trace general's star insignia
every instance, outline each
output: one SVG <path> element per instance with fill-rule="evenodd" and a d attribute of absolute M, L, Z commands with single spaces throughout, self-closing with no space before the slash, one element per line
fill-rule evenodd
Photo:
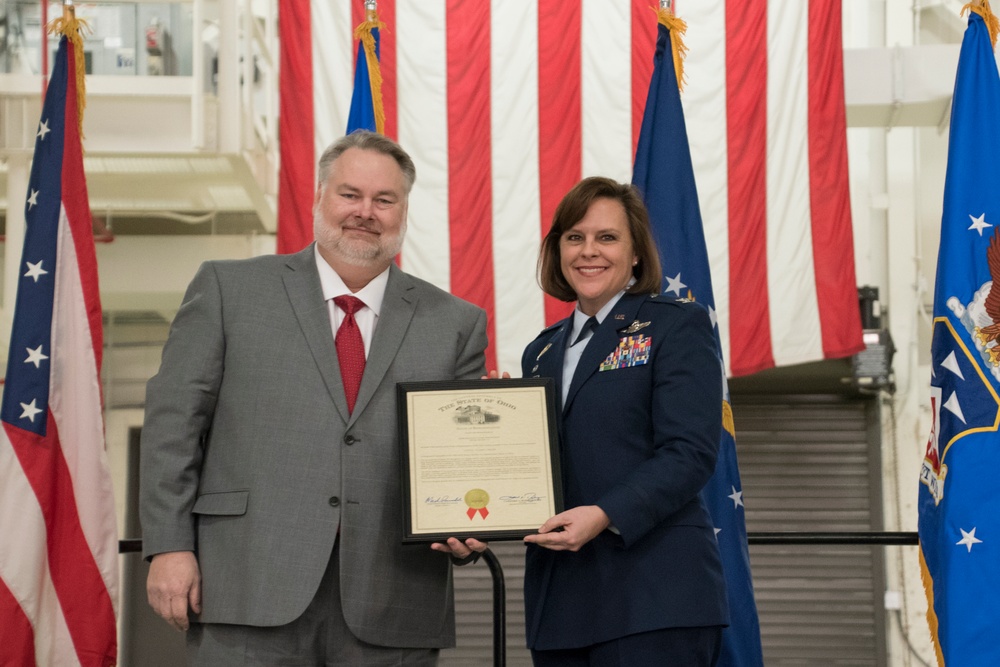
<path fill-rule="evenodd" d="M 651 323 L 650 321 L 642 322 L 635 320 L 627 328 L 623 330 L 622 334 L 633 334 L 642 329 L 650 325 Z"/>

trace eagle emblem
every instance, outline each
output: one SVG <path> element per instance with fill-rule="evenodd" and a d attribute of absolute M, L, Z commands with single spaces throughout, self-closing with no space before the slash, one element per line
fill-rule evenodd
<path fill-rule="evenodd" d="M 992 279 L 990 290 L 984 302 L 983 307 L 991 322 L 989 325 L 975 327 L 975 336 L 989 354 L 989 362 L 996 367 L 1000 361 L 1000 349 L 996 342 L 1000 335 L 1000 289 L 994 289 L 1000 279 L 1000 229 L 997 229 L 992 237 L 986 252 L 988 265 Z"/>

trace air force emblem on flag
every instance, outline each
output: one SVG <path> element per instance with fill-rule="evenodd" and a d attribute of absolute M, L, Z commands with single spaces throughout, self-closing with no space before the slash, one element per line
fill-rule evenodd
<path fill-rule="evenodd" d="M 995 340 L 984 343 L 984 338 L 978 334 L 981 328 L 974 323 L 980 318 L 976 314 L 987 300 L 991 285 L 987 283 L 976 292 L 971 303 L 964 307 L 957 297 L 948 298 L 948 306 L 959 319 L 964 330 L 957 331 L 948 317 L 935 318 L 933 334 L 931 401 L 932 427 L 920 475 L 921 482 L 927 486 L 937 506 L 944 497 L 944 486 L 948 468 L 945 462 L 950 447 L 969 434 L 996 430 L 1000 424 L 1000 399 L 986 373 L 1000 379 L 996 361 Z M 971 350 L 968 341 L 975 347 Z"/>

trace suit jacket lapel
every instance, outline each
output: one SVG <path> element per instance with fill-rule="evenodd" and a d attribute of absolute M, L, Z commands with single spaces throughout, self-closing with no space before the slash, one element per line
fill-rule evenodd
<path fill-rule="evenodd" d="M 417 300 L 413 281 L 394 264 L 391 266 L 381 310 L 371 345 L 354 410 L 350 420 L 351 424 L 360 415 L 377 390 L 402 344 L 415 311 Z"/>
<path fill-rule="evenodd" d="M 324 299 L 314 256 L 313 243 L 305 249 L 289 257 L 283 279 L 286 291 L 310 350 L 333 401 L 345 422 L 349 416 L 335 346 L 328 308 Z"/>
<path fill-rule="evenodd" d="M 598 369 L 601 362 L 618 346 L 620 339 L 619 330 L 627 327 L 633 321 L 640 306 L 645 299 L 645 295 L 636 295 L 624 294 L 595 332 L 586 347 L 575 370 L 563 410 L 568 410 L 580 388 Z"/>

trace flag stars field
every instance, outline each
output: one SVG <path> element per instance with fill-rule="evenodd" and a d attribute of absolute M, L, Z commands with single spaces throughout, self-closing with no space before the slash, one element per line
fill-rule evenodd
<path fill-rule="evenodd" d="M 43 141 L 48 133 L 51 131 L 48 125 L 48 119 L 41 121 L 39 125 L 39 129 L 36 137 Z"/>
<path fill-rule="evenodd" d="M 40 368 L 41 361 L 48 359 L 49 357 L 43 354 L 42 350 L 43 346 L 39 345 L 36 349 L 26 348 L 28 355 L 24 363 L 33 363 L 36 368 Z"/>
<path fill-rule="evenodd" d="M 50 273 L 42 268 L 43 261 L 40 260 L 38 263 L 26 262 L 28 268 L 27 272 L 22 277 L 32 278 L 36 284 L 40 276 Z"/>
<path fill-rule="evenodd" d="M 687 287 L 687 285 L 680 281 L 681 273 L 679 272 L 673 279 L 668 276 L 664 276 L 668 283 L 663 293 L 671 292 L 675 293 L 678 297 L 682 297 L 681 290 Z"/>
<path fill-rule="evenodd" d="M 19 403 L 23 410 L 23 411 L 19 418 L 28 418 L 30 422 L 34 423 L 35 416 L 44 411 L 36 406 L 37 399 L 32 399 L 31 404 Z"/>
<path fill-rule="evenodd" d="M 966 546 L 969 553 L 971 552 L 973 545 L 982 543 L 982 540 L 978 539 L 975 535 L 977 528 L 973 527 L 971 531 L 965 531 L 964 529 L 960 529 L 963 538 L 956 543 L 956 545 L 961 545 Z"/>
<path fill-rule="evenodd" d="M 743 500 L 743 491 L 737 491 L 734 486 L 731 486 L 732 492 L 728 497 L 733 500 L 734 504 L 734 509 L 741 507 L 745 507 Z"/>
<path fill-rule="evenodd" d="M 980 214 L 977 218 L 970 214 L 969 217 L 972 223 L 968 230 L 976 230 L 982 238 L 983 230 L 988 227 L 992 227 L 992 224 L 985 222 L 985 213 Z"/>

